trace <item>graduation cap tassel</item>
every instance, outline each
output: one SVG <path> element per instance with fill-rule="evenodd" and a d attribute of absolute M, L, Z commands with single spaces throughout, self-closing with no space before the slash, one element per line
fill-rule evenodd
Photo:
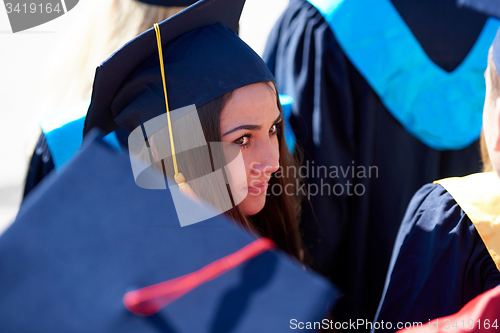
<path fill-rule="evenodd" d="M 174 144 L 172 128 L 169 110 L 168 98 L 167 97 L 166 82 L 165 78 L 162 51 L 161 36 L 159 27 L 158 23 L 155 23 L 154 26 L 156 34 L 157 43 L 160 63 L 160 67 L 165 99 L 166 109 L 169 131 L 173 163 L 175 173 L 174 178 L 179 187 L 180 192 L 194 200 L 199 201 L 196 195 L 192 189 L 186 181 L 184 175 L 181 173 L 179 173 L 177 163 Z"/>
<path fill-rule="evenodd" d="M 152 315 L 157 312 L 162 308 L 198 286 L 213 279 L 251 259 L 266 251 L 272 250 L 276 248 L 276 244 L 268 238 L 262 237 L 250 243 L 236 252 L 215 261 L 192 273 L 180 277 L 126 293 L 123 298 L 123 301 L 128 310 L 138 315 L 147 316 Z"/>

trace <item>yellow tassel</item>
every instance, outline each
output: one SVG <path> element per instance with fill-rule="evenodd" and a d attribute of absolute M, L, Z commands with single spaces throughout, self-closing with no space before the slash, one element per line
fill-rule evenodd
<path fill-rule="evenodd" d="M 175 180 L 179 187 L 180 192 L 182 193 L 193 200 L 197 202 L 199 202 L 198 198 L 195 193 L 190 186 L 185 180 L 185 178 L 182 173 L 178 173 L 178 174 L 174 176 L 174 180 Z"/>
<path fill-rule="evenodd" d="M 180 192 L 195 201 L 199 202 L 198 198 L 192 189 L 186 181 L 182 173 L 179 173 L 178 170 L 174 142 L 169 108 L 167 94 L 165 77 L 164 70 L 162 50 L 161 42 L 161 38 L 159 25 L 155 22 L 154 26 L 156 34 L 159 57 L 161 74 L 164 91 L 165 102 L 166 106 L 166 111 L 168 122 L 169 131 L 171 146 L 173 162 L 174 170 L 174 179 L 179 187 Z"/>

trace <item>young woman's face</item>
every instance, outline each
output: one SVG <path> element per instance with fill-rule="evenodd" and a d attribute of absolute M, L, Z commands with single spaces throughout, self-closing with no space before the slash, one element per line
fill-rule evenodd
<path fill-rule="evenodd" d="M 272 173 L 276 172 L 279 167 L 279 146 L 277 133 L 282 117 L 277 105 L 276 94 L 274 87 L 271 83 L 256 83 L 235 90 L 221 113 L 220 124 L 222 141 L 240 149 L 244 163 L 244 171 L 229 167 L 233 188 L 234 196 L 242 195 L 242 201 L 238 204 L 243 213 L 248 216 L 258 213 L 265 205 L 268 183 Z"/>

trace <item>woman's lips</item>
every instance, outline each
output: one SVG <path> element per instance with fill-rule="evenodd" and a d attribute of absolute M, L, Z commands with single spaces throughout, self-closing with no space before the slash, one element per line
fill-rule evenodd
<path fill-rule="evenodd" d="M 248 193 L 255 194 L 260 194 L 265 193 L 268 187 L 268 181 L 261 182 L 257 182 L 253 181 L 252 183 L 251 181 L 251 186 L 247 187 Z"/>

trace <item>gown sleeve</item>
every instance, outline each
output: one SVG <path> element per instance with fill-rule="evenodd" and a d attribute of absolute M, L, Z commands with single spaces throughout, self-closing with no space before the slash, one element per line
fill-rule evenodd
<path fill-rule="evenodd" d="M 411 201 L 398 233 L 387 276 L 384 291 L 375 321 L 391 322 L 394 327 L 399 322 L 418 322 L 427 323 L 430 319 L 446 316 L 457 312 L 468 302 L 480 294 L 500 284 L 500 274 L 473 224 L 451 196 L 440 184 L 428 184 L 421 188 L 415 195 Z"/>
<path fill-rule="evenodd" d="M 41 180 L 45 177 L 54 169 L 54 165 L 50 151 L 43 133 L 41 133 L 30 161 L 26 178 L 24 191 L 23 198 L 25 198 L 38 184 Z"/>

